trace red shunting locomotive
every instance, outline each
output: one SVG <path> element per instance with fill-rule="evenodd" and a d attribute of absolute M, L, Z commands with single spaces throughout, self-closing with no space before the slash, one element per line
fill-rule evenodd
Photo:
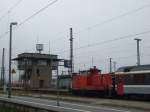
<path fill-rule="evenodd" d="M 105 93 L 110 91 L 112 87 L 112 76 L 109 74 L 101 74 L 101 70 L 99 70 L 95 67 L 87 71 L 83 71 L 78 74 L 73 76 L 72 83 L 72 90 L 75 91 L 90 91 L 105 92 Z"/>

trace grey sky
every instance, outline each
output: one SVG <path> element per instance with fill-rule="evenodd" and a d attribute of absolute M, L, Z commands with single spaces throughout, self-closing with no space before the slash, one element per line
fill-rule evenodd
<path fill-rule="evenodd" d="M 93 26 L 96 24 L 100 24 L 107 20 L 147 5 L 150 4 L 150 0 L 59 0 L 57 2 L 33 18 L 28 21 L 17 29 L 13 31 L 13 57 L 16 57 L 18 53 L 27 52 L 35 52 L 35 46 L 38 37 L 39 42 L 44 44 L 44 53 L 48 53 L 49 49 L 49 40 L 50 42 L 51 53 L 58 54 L 60 58 L 69 58 L 69 51 L 63 53 L 61 52 L 69 49 L 69 28 L 72 27 L 74 34 L 74 48 L 86 45 L 113 39 L 119 37 L 130 35 L 150 30 L 150 6 L 143 9 L 119 18 L 101 25 Z M 75 61 L 75 70 L 83 69 L 88 68 L 92 66 L 92 56 L 95 63 L 93 64 L 97 66 L 105 72 L 108 72 L 108 68 L 109 62 L 108 58 L 111 57 L 117 62 L 117 67 L 127 65 L 132 65 L 136 64 L 136 42 L 133 40 L 135 37 L 130 37 L 130 38 L 120 40 L 104 44 L 77 50 L 74 51 Z M 0 21 L 0 36 L 9 29 L 9 23 L 12 21 L 16 21 L 19 23 L 40 9 L 53 0 L 22 0 L 15 8 Z M 150 40 L 150 33 L 136 36 L 137 37 L 143 39 L 141 43 L 141 63 L 146 64 L 150 63 L 150 52 L 149 54 L 150 48 L 149 42 Z M 9 8 L 13 6 L 18 0 L 0 0 L 0 17 L 7 12 Z M 8 49 L 9 35 L 0 38 L 0 58 L 1 56 L 3 46 L 6 48 L 6 63 L 8 66 Z"/>

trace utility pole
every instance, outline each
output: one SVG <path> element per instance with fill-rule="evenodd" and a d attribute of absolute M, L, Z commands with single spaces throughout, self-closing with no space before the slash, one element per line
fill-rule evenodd
<path fill-rule="evenodd" d="M 24 59 L 25 64 L 24 69 L 24 89 L 27 90 L 27 59 Z"/>
<path fill-rule="evenodd" d="M 134 40 L 138 41 L 137 42 L 137 66 L 141 65 L 140 64 L 140 54 L 139 43 L 141 40 L 142 39 L 135 38 Z"/>
<path fill-rule="evenodd" d="M 70 68 L 71 76 L 74 71 L 73 57 L 73 31 L 71 27 L 70 30 Z"/>
<path fill-rule="evenodd" d="M 114 72 L 116 72 L 116 63 L 117 65 L 116 61 L 113 62 Z"/>
<path fill-rule="evenodd" d="M 57 73 L 57 106 L 60 106 L 59 99 L 59 67 L 58 69 L 59 65 L 59 61 L 58 60 Z"/>
<path fill-rule="evenodd" d="M 109 58 L 110 64 L 110 73 L 112 73 L 112 58 Z"/>
<path fill-rule="evenodd" d="M 2 57 L 2 62 L 1 75 L 1 83 L 3 88 L 4 94 L 6 92 L 5 81 L 5 66 L 4 68 L 5 64 L 4 65 L 5 57 L 5 48 L 3 48 Z"/>
<path fill-rule="evenodd" d="M 92 55 L 92 67 L 94 67 L 94 60 Z"/>
<path fill-rule="evenodd" d="M 110 74 L 112 74 L 112 58 L 109 58 L 110 64 Z M 109 87 L 108 94 L 110 98 L 111 96 L 111 87 Z"/>
<path fill-rule="evenodd" d="M 49 42 L 49 55 L 50 53 L 50 40 Z"/>
<path fill-rule="evenodd" d="M 12 52 L 12 27 L 13 25 L 17 25 L 17 22 L 11 22 L 10 25 L 10 34 L 9 47 L 9 77 L 8 90 L 8 98 L 11 98 L 11 66 Z"/>

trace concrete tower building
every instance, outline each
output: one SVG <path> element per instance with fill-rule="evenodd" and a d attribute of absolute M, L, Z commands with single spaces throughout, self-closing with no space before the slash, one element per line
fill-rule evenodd
<path fill-rule="evenodd" d="M 13 59 L 16 60 L 18 63 L 18 67 L 19 71 L 22 71 L 23 71 L 21 75 L 21 72 L 20 72 L 19 76 L 19 80 L 23 87 L 26 88 L 47 88 L 51 87 L 52 74 L 52 70 L 57 70 L 58 64 L 58 62 L 57 55 L 46 54 L 36 53 L 21 53 L 23 54 L 19 54 L 17 58 Z"/>

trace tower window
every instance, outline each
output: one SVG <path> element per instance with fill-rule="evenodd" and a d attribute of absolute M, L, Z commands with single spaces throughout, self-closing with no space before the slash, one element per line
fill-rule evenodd
<path fill-rule="evenodd" d="M 36 71 L 38 77 L 40 77 L 40 70 L 38 68 Z"/>

